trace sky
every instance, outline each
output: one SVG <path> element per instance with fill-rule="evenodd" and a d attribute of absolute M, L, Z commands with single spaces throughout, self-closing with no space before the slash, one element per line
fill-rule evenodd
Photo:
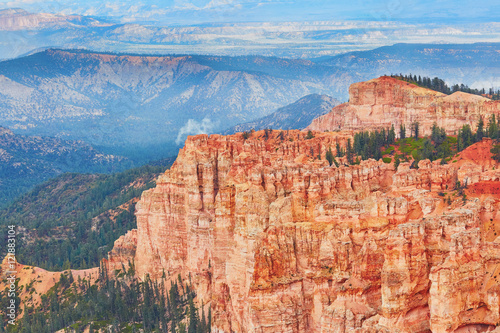
<path fill-rule="evenodd" d="M 457 0 L 453 1 L 445 0 L 351 0 L 347 1 L 317 0 L 300 1 L 288 0 L 141 0 L 100 1 L 96 0 L 79 1 L 55 0 L 0 0 L 0 8 L 21 8 L 31 12 L 42 12 L 85 15 L 89 16 L 106 17 L 119 22 L 132 22 L 165 25 L 180 25 L 216 22 L 295 21 L 312 21 L 359 20 L 382 21 L 406 21 L 428 23 L 479 23 L 500 21 L 500 0 Z"/>

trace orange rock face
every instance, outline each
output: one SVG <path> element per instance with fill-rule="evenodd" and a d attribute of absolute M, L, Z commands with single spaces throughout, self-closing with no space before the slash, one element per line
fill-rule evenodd
<path fill-rule="evenodd" d="M 324 153 L 338 141 L 348 138 L 340 133 L 316 133 L 313 139 L 305 139 L 305 133 L 296 131 L 285 132 L 282 141 L 275 130 L 267 141 L 259 131 L 245 141 L 241 135 L 189 137 L 172 168 L 158 179 L 156 188 L 144 192 L 137 208 L 138 228 L 117 241 L 109 256 L 110 270 L 133 260 L 139 277 L 192 273 L 199 300 L 212 307 L 212 332 L 480 332 L 494 328 L 500 321 L 500 237 L 499 190 L 494 184 L 500 182 L 498 166 L 486 156 L 488 163 L 468 159 L 475 146 L 463 152 L 459 162 L 445 165 L 422 160 L 417 170 L 404 163 L 395 171 L 393 165 L 374 160 L 362 161 L 359 166 L 329 165 Z M 457 181 L 468 183 L 465 201 L 455 188 Z M 476 145 L 491 147 L 491 141 L 486 140 Z"/>
<path fill-rule="evenodd" d="M 331 112 L 315 119 L 307 129 L 320 131 L 345 130 L 372 130 L 384 128 L 390 128 L 393 124 L 399 135 L 399 125 L 405 125 L 408 136 L 413 122 L 419 122 L 420 134 L 429 135 L 434 122 L 446 129 L 448 134 L 456 134 L 463 125 L 469 124 L 474 130 L 481 116 L 486 124 L 491 114 L 500 115 L 500 102 L 491 100 L 485 97 L 459 92 L 448 95 L 424 88 L 390 77 L 385 76 L 365 82 L 356 83 L 351 85 L 349 91 L 349 102 L 333 108 Z"/>

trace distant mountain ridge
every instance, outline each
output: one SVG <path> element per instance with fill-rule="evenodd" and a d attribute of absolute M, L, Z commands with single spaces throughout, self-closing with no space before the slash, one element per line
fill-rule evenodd
<path fill-rule="evenodd" d="M 231 127 L 223 132 L 224 135 L 247 131 L 254 129 L 256 131 L 264 129 L 281 129 L 285 130 L 292 129 L 301 129 L 307 127 L 311 122 L 315 118 L 330 112 L 332 108 L 340 103 L 339 101 L 329 96 L 316 94 L 310 94 L 293 103 L 278 109 L 273 113 L 265 117 L 249 122 Z"/>
<path fill-rule="evenodd" d="M 229 57 L 195 56 L 146 56 L 98 53 L 81 50 L 66 50 L 50 49 L 26 57 L 0 62 L 0 122 L 17 132 L 33 135 L 58 136 L 63 138 L 83 140 L 93 145 L 112 147 L 127 147 L 163 144 L 168 157 L 177 152 L 176 140 L 180 145 L 188 134 L 198 134 L 202 131 L 212 133 L 229 126 L 266 116 L 277 108 L 291 103 L 308 94 L 319 93 L 333 96 L 340 95 L 347 87 L 346 83 L 356 79 L 339 72 L 335 67 L 319 65 L 303 60 L 291 60 L 253 56 L 233 58 Z"/>
<path fill-rule="evenodd" d="M 107 22 L 98 20 L 90 16 L 74 15 L 53 14 L 49 13 L 32 13 L 20 8 L 13 8 L 0 10 L 0 30 L 9 31 L 17 31 L 25 29 L 38 29 L 57 28 L 59 29 L 63 27 L 69 28 L 78 26 L 83 27 L 103 27 L 113 25 Z"/>
<path fill-rule="evenodd" d="M 438 24 L 427 24 L 423 22 L 415 22 L 408 24 L 403 22 L 374 20 L 350 21 L 329 20 L 315 21 L 297 21 L 277 22 L 273 20 L 265 22 L 246 22 L 190 24 L 177 25 L 169 19 L 163 23 L 150 21 L 134 22 L 120 22 L 121 18 L 112 14 L 95 16 L 54 14 L 39 12 L 30 12 L 20 9 L 0 10 L 0 30 L 6 42 L 0 43 L 0 59 L 14 58 L 36 49 L 51 47 L 70 48 L 83 48 L 101 51 L 165 54 L 169 53 L 184 54 L 210 54 L 236 56 L 252 54 L 256 55 L 306 59 L 324 56 L 329 56 L 352 51 L 367 50 L 393 43 L 410 42 L 431 43 L 444 40 L 466 43 L 499 40 L 500 32 L 488 22 L 472 25 L 455 22 L 442 22 Z"/>

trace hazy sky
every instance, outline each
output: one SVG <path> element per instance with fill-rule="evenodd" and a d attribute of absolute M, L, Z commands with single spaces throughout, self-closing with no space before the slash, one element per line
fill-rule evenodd
<path fill-rule="evenodd" d="M 476 1 L 464 0 L 425 0 L 421 1 L 411 0 L 351 0 L 347 1 L 317 0 L 300 1 L 288 0 L 278 1 L 266 0 L 140 0 L 100 1 L 96 0 L 78 1 L 26 0 L 16 0 L 12 1 L 0 0 L 0 6 L 4 8 L 22 8 L 29 11 L 88 15 L 113 18 L 123 22 L 155 22 L 163 25 L 178 24 L 193 24 L 205 22 L 283 21 L 340 20 L 400 20 L 429 23 L 451 23 L 496 22 L 500 21 L 500 0 L 480 0 Z"/>

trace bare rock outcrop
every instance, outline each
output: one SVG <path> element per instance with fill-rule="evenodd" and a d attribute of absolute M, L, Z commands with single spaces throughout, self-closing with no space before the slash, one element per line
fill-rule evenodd
<path fill-rule="evenodd" d="M 352 84 L 349 89 L 349 102 L 333 108 L 331 112 L 315 119 L 306 129 L 319 131 L 346 130 L 372 130 L 384 128 L 390 128 L 393 124 L 399 133 L 399 125 L 405 125 L 408 132 L 414 122 L 418 122 L 420 126 L 420 134 L 429 135 L 434 122 L 445 129 L 449 135 L 456 134 L 463 125 L 469 124 L 474 130 L 481 116 L 486 122 L 491 114 L 500 115 L 500 102 L 491 100 L 487 98 L 462 92 L 456 92 L 450 95 L 446 95 L 432 90 L 416 86 L 392 77 L 383 76 L 369 81 Z"/>
<path fill-rule="evenodd" d="M 205 135 L 189 137 L 172 168 L 159 177 L 156 188 L 144 192 L 137 206 L 138 228 L 118 240 L 109 256 L 109 271 L 133 261 L 139 277 L 184 274 L 191 273 L 200 299 L 212 307 L 212 332 L 476 332 L 493 329 L 499 321 L 500 244 L 495 236 L 500 230 L 500 182 L 494 178 L 496 163 L 467 159 L 468 150 L 462 153 L 458 162 L 443 165 L 422 160 L 416 170 L 403 163 L 395 171 L 393 165 L 373 160 L 362 161 L 360 165 L 350 166 L 330 164 L 325 160 L 325 152 L 339 140 L 344 142 L 350 135 L 342 132 L 314 133 L 316 137 L 307 139 L 304 132 L 294 131 L 265 133 L 261 130 L 245 140 L 241 134 L 229 136 Z M 468 180 L 465 199 L 458 195 L 457 180 L 462 181 Z M 486 140 L 476 145 L 492 146 L 490 141 Z M 478 169 L 478 176 L 470 177 L 471 170 Z"/>

